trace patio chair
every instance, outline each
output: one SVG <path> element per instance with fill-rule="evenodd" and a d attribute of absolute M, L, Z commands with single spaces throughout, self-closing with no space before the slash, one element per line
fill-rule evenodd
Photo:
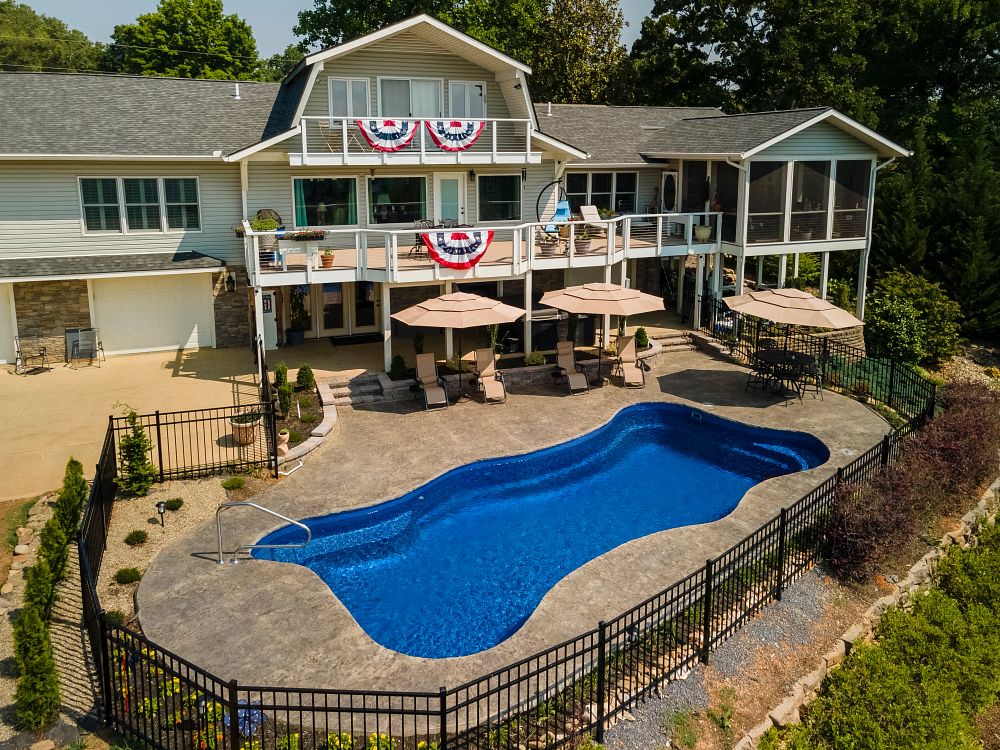
<path fill-rule="evenodd" d="M 492 349 L 487 348 L 475 350 L 475 363 L 477 376 L 472 385 L 478 390 L 483 393 L 484 403 L 494 402 L 499 403 L 505 402 L 507 397 L 503 372 L 496 369 L 495 362 L 495 354 Z"/>
<path fill-rule="evenodd" d="M 638 358 L 636 345 L 634 336 L 627 336 L 620 339 L 618 345 L 618 357 L 615 364 L 616 374 L 622 378 L 624 387 L 629 388 L 645 388 L 645 364 Z"/>
<path fill-rule="evenodd" d="M 422 394 L 425 409 L 429 409 L 433 406 L 449 407 L 449 402 L 444 379 L 438 375 L 435 355 L 430 353 L 416 355 L 416 378 L 418 387 Z"/>
<path fill-rule="evenodd" d="M 822 370 L 818 364 L 814 361 L 813 363 L 805 365 L 802 369 L 799 381 L 802 394 L 810 391 L 815 399 L 818 394 L 819 400 L 823 400 L 824 381 Z"/>
<path fill-rule="evenodd" d="M 78 339 L 73 342 L 70 355 L 70 364 L 78 363 L 82 360 L 89 360 L 90 364 L 97 363 L 99 368 L 101 360 L 107 361 L 100 338 L 98 328 L 80 329 Z"/>
<path fill-rule="evenodd" d="M 414 238 L 414 243 L 406 255 L 409 257 L 428 257 L 429 255 L 423 240 L 424 233 L 433 227 L 433 222 L 429 220 L 419 220 L 414 222 L 414 229 L 416 230 Z"/>
<path fill-rule="evenodd" d="M 583 221 L 587 222 L 587 229 L 594 235 L 601 237 L 607 237 L 607 225 L 600 215 L 596 206 L 590 205 L 580 205 L 580 211 Z"/>
<path fill-rule="evenodd" d="M 570 394 L 588 390 L 590 386 L 581 366 L 575 362 L 574 342 L 557 342 L 557 369 L 560 377 L 565 378 Z"/>
<path fill-rule="evenodd" d="M 45 346 L 40 345 L 37 338 L 33 339 L 35 343 L 26 350 L 22 344 L 21 337 L 14 336 L 15 348 L 15 374 L 26 375 L 30 372 L 45 371 L 49 369 L 47 363 L 47 351 Z"/>

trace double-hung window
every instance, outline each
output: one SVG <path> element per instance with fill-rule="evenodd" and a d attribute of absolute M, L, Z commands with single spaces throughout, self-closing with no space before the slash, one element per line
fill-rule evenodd
<path fill-rule="evenodd" d="M 116 178 L 80 178 L 80 187 L 85 229 L 89 232 L 121 232 L 122 228 L 118 192 L 118 182 Z"/>
<path fill-rule="evenodd" d="M 201 229 L 198 188 L 198 181 L 194 178 L 163 178 L 165 210 L 168 230 L 192 230 L 196 231 Z"/>
<path fill-rule="evenodd" d="M 485 92 L 486 86 L 485 82 L 463 81 L 450 81 L 449 86 L 449 116 L 458 119 L 481 119 L 485 117 L 486 109 Z"/>
<path fill-rule="evenodd" d="M 313 227 L 357 225 L 357 201 L 356 178 L 297 178 L 293 180 L 295 223 L 296 227 Z"/>
<path fill-rule="evenodd" d="M 519 175 L 480 175 L 478 181 L 479 222 L 521 220 L 521 179 Z"/>
<path fill-rule="evenodd" d="M 438 118 L 443 116 L 443 80 L 436 79 L 381 78 L 379 82 L 380 100 L 380 116 L 385 117 L 424 118 Z"/>
<path fill-rule="evenodd" d="M 330 116 L 338 118 L 362 118 L 369 116 L 369 84 L 368 79 L 355 79 L 329 78 L 329 90 Z"/>
<path fill-rule="evenodd" d="M 123 186 L 126 220 L 129 231 L 162 231 L 160 207 L 159 186 L 157 178 L 123 178 Z"/>

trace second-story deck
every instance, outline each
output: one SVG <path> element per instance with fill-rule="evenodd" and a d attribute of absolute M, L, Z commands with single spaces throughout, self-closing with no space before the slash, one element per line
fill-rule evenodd
<path fill-rule="evenodd" d="M 451 232 L 493 232 L 493 239 L 483 258 L 470 269 L 446 268 L 433 261 L 423 243 L 423 233 L 431 230 L 418 228 L 383 230 L 364 228 L 345 230 L 315 230 L 317 239 L 287 239 L 280 233 L 246 233 L 247 268 L 252 270 L 252 280 L 263 287 L 360 280 L 397 283 L 414 283 L 473 278 L 496 279 L 517 277 L 534 270 L 609 266 L 630 259 L 715 253 L 719 250 L 720 214 L 649 214 L 624 216 L 600 222 L 525 223 L 515 226 L 475 227 L 444 229 Z"/>

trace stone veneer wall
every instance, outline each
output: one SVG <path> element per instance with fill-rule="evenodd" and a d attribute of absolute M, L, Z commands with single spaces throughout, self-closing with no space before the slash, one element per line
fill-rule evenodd
<path fill-rule="evenodd" d="M 249 290 L 247 286 L 247 275 L 244 267 L 231 266 L 217 274 L 213 274 L 213 304 L 215 323 L 216 347 L 225 347 L 249 345 L 251 341 L 251 324 L 249 314 Z M 236 276 L 236 290 L 228 293 L 225 285 L 226 277 L 231 270 Z"/>
<path fill-rule="evenodd" d="M 87 327 L 92 325 L 86 280 L 52 281 L 14 284 L 14 295 L 18 332 L 27 351 L 31 351 L 36 336 L 41 346 L 45 346 L 50 361 L 62 361 L 66 356 L 65 337 L 65 328 Z"/>

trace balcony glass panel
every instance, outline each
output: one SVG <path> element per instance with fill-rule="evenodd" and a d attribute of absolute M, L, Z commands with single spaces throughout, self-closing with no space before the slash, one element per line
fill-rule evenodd
<path fill-rule="evenodd" d="M 784 217 L 786 174 L 787 164 L 783 162 L 753 162 L 750 166 L 749 207 L 747 243 L 781 242 L 784 237 Z"/>

